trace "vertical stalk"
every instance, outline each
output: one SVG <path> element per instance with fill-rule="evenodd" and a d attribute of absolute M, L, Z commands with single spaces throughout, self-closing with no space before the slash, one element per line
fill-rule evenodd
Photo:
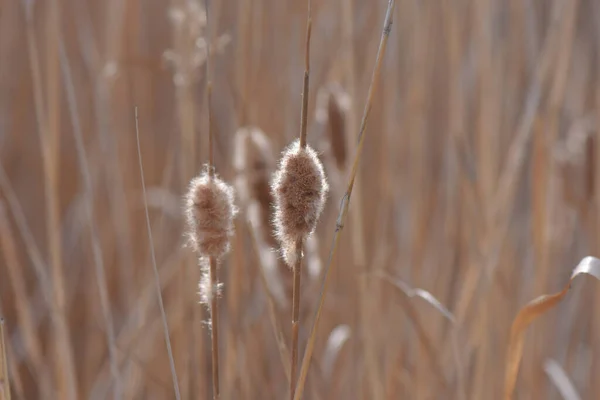
<path fill-rule="evenodd" d="M 302 240 L 298 240 L 296 244 L 296 261 L 293 272 L 293 298 L 292 321 L 292 338 L 290 378 L 290 398 L 293 400 L 295 390 L 297 374 L 298 356 L 299 317 L 300 303 L 301 270 L 302 264 Z"/>

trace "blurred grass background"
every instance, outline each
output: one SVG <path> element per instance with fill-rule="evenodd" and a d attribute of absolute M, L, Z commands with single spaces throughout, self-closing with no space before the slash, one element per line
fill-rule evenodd
<path fill-rule="evenodd" d="M 134 107 L 139 109 L 140 136 L 154 241 L 182 398 L 211 399 L 210 344 L 205 312 L 196 293 L 199 271 L 191 251 L 184 246 L 181 198 L 189 181 L 207 160 L 206 47 L 211 42 L 216 168 L 232 183 L 241 173 L 234 168 L 235 132 L 242 126 L 257 126 L 265 132 L 275 154 L 299 133 L 307 2 L 296 0 L 212 0 L 208 26 L 203 2 L 196 0 L 0 0 L 0 315 L 4 316 L 12 394 L 14 399 L 112 399 L 116 384 L 125 399 L 171 399 L 173 391 L 153 278 L 136 149 Z M 600 174 L 598 128 L 600 113 L 600 2 L 596 0 L 397 0 L 392 31 L 371 116 L 359 176 L 332 277 L 305 397 L 312 399 L 501 399 L 509 327 L 519 308 L 533 297 L 561 289 L 578 260 L 600 250 Z M 320 149 L 332 188 L 314 243 L 316 274 L 304 280 L 300 342 L 302 352 L 319 292 L 319 259 L 325 263 L 380 37 L 387 0 L 313 0 L 308 142 Z M 221 303 L 221 382 L 223 399 L 278 399 L 286 396 L 287 382 L 274 330 L 289 344 L 290 306 L 280 299 L 270 310 L 258 249 L 249 233 L 251 208 L 242 203 L 233 248 L 220 272 L 225 287 Z M 595 281 L 580 280 L 563 304 L 536 322 L 528 334 L 516 399 L 596 399 L 600 394 L 600 289 Z M 328 128 L 319 118 L 318 91 L 339 83 L 350 100 L 343 118 L 348 160 L 335 163 Z M 422 300 L 407 297 L 383 275 L 429 291 L 453 313 L 453 323 Z M 282 268 L 271 290 L 283 282 L 288 290 L 292 272 Z M 571 385 L 580 397 L 563 393 Z"/>

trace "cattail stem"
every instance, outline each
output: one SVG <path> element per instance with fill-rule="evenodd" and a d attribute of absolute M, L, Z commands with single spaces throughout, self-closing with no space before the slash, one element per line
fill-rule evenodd
<path fill-rule="evenodd" d="M 361 156 L 365 138 L 364 134 L 366 129 L 368 118 L 370 114 L 374 93 L 376 89 L 383 59 L 392 25 L 392 18 L 395 5 L 395 0 L 388 0 L 388 4 L 378 51 L 365 106 L 359 130 L 357 148 L 346 192 L 342 199 L 334 233 L 331 247 L 320 293 L 317 308 L 315 312 L 313 323 L 304 354 L 298 380 L 298 384 L 294 400 L 298 400 L 302 399 L 306 379 L 316 340 L 316 334 L 325 298 L 330 277 L 330 272 L 334 257 L 338 247 L 340 235 L 342 229 L 348 212 L 350 200 Z"/>
<path fill-rule="evenodd" d="M 290 380 L 290 398 L 293 399 L 295 390 L 298 360 L 298 347 L 299 325 L 300 295 L 301 278 L 302 256 L 302 240 L 298 240 L 296 244 L 296 261 L 293 270 L 293 296 L 292 319 L 292 338 L 291 357 Z"/>
<path fill-rule="evenodd" d="M 210 282 L 212 295 L 210 307 L 211 309 L 211 323 L 212 365 L 213 397 L 214 400 L 218 400 L 220 396 L 219 379 L 219 354 L 218 331 L 218 298 L 217 294 L 218 288 L 217 261 L 216 257 L 210 257 Z"/>
<path fill-rule="evenodd" d="M 301 118 L 300 141 L 300 147 L 302 148 L 306 147 L 307 126 L 308 101 L 309 93 L 309 62 L 311 30 L 312 26 L 311 11 L 311 5 L 310 0 L 308 2 L 307 28 L 306 37 L 305 60 L 305 68 L 303 85 L 302 102 Z"/>
<path fill-rule="evenodd" d="M 211 178 L 214 177 L 214 173 L 215 169 L 214 164 L 213 138 L 212 123 L 211 97 L 212 93 L 212 82 L 208 80 L 207 85 L 207 104 L 208 124 L 209 138 L 208 142 L 209 164 L 208 162 L 209 168 L 209 175 Z"/>
<path fill-rule="evenodd" d="M 209 268 L 211 292 L 210 302 L 211 322 L 212 369 L 213 400 L 217 400 L 220 396 L 219 373 L 218 314 L 218 291 L 217 258 L 214 256 L 209 256 Z M 206 65 L 207 85 L 206 89 L 207 101 L 208 137 L 209 135 L 208 146 L 209 159 L 208 164 L 208 175 L 210 180 L 214 179 L 215 174 L 212 121 L 212 110 L 211 105 L 212 85 L 210 71 L 211 62 L 210 57 L 211 42 L 212 38 L 209 25 L 207 27 L 208 36 L 207 41 L 207 58 Z M 208 0 L 205 0 L 205 9 L 207 17 L 207 25 L 209 22 L 209 7 Z"/>
<path fill-rule="evenodd" d="M 300 295 L 301 266 L 302 262 L 302 239 L 296 240 L 296 261 L 294 266 L 293 287 L 292 326 L 291 368 L 290 369 L 290 400 L 294 398 L 296 383 L 296 375 L 298 360 L 298 345 L 299 323 Z M 307 25 L 305 51 L 305 67 L 302 98 L 301 121 L 299 144 L 300 149 L 306 149 L 307 123 L 309 88 L 310 60 L 310 44 L 312 23 L 311 14 L 311 1 L 308 0 Z"/>
<path fill-rule="evenodd" d="M 0 394 L 2 399 L 10 400 L 11 398 L 10 385 L 8 369 L 7 358 L 7 350 L 5 341 L 4 336 L 4 320 L 0 317 Z"/>

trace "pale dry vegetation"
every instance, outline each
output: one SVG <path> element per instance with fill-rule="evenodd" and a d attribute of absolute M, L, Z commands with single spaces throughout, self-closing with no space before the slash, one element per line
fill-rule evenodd
<path fill-rule="evenodd" d="M 379 80 L 370 90 L 388 0 L 313 0 L 306 143 L 318 152 L 330 189 L 313 236 L 298 235 L 304 246 L 296 320 L 298 354 L 292 352 L 293 273 L 282 258 L 272 222 L 275 199 L 270 187 L 280 152 L 299 136 L 307 25 L 307 2 L 286 0 L 212 0 L 208 20 L 202 0 L 0 0 L 0 317 L 0 399 L 172 399 L 175 393 L 164 330 L 166 321 L 181 399 L 210 399 L 214 390 L 209 313 L 197 294 L 202 269 L 185 233 L 184 194 L 209 160 L 206 60 L 210 61 L 212 163 L 220 178 L 236 188 L 234 225 L 222 229 L 232 249 L 219 259 L 218 279 L 224 286 L 218 301 L 219 378 L 221 399 L 288 399 L 295 356 L 305 399 L 503 399 L 511 325 L 522 306 L 543 293 L 561 293 L 527 310 L 555 307 L 534 321 L 527 332 L 515 393 L 517 399 L 598 399 L 600 393 L 600 283 L 578 278 L 565 288 L 576 264 L 586 255 L 600 255 L 600 0 L 397 0 Z M 326 270 L 329 278 L 314 343 L 309 338 Z M 356 146 L 366 99 L 373 100 L 362 146 Z M 139 112 L 139 135 L 145 185 L 142 191 L 134 108 Z M 314 344 L 310 369 L 301 368 L 307 343 Z M 348 206 L 348 181 L 354 182 L 348 216 L 338 209 Z M 155 283 L 159 283 L 166 320 L 162 318 Z M 328 257 L 335 235 L 340 239 L 330 264 Z M 531 320 L 523 313 L 516 322 Z"/>

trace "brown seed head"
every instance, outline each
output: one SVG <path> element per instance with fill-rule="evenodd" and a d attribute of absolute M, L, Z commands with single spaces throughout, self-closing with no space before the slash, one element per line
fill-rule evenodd
<path fill-rule="evenodd" d="M 243 201 L 246 202 L 253 200 L 257 201 L 268 208 L 271 202 L 271 197 L 269 184 L 271 172 L 275 167 L 275 162 L 270 142 L 268 138 L 260 128 L 250 127 L 242 127 L 236 132 L 234 142 L 234 167 L 240 178 L 236 186 Z"/>
<path fill-rule="evenodd" d="M 346 118 L 350 109 L 351 101 L 349 96 L 338 83 L 331 83 L 320 89 L 317 95 L 317 100 L 316 121 L 322 125 L 328 135 L 329 143 L 328 148 L 336 163 L 337 167 L 341 170 L 345 169 L 347 158 L 347 148 L 346 143 L 347 137 Z"/>
<path fill-rule="evenodd" d="M 205 171 L 203 174 L 193 179 L 190 183 L 188 192 L 186 196 L 186 214 L 188 226 L 190 243 L 196 252 L 203 257 L 219 257 L 225 254 L 229 248 L 230 239 L 233 234 L 233 217 L 237 211 L 234 202 L 234 193 L 233 188 L 217 177 L 211 177 Z"/>
<path fill-rule="evenodd" d="M 280 241 L 284 257 L 288 265 L 292 266 L 294 262 L 294 246 L 297 241 L 304 239 L 315 230 L 316 224 L 324 206 L 328 190 L 328 186 L 322 165 L 315 151 L 308 145 L 304 148 L 300 148 L 298 139 L 284 150 L 279 168 L 275 174 L 272 184 L 272 191 L 275 201 L 275 214 L 274 221 L 276 238 Z"/>

